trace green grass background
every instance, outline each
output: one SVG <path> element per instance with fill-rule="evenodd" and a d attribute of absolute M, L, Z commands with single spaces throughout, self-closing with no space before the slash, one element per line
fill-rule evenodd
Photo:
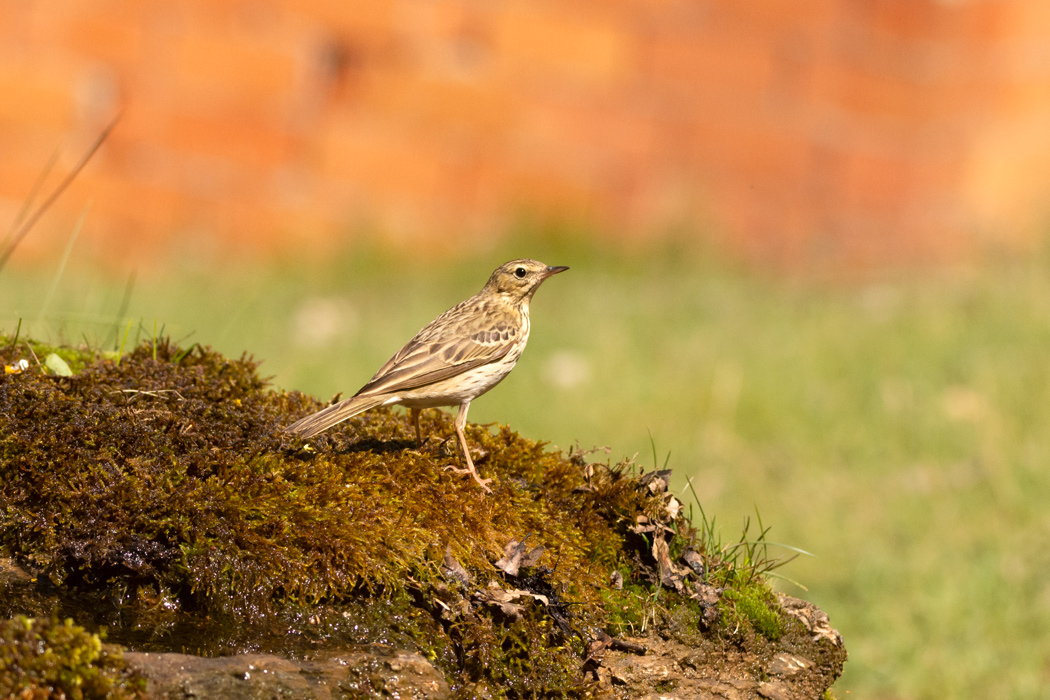
<path fill-rule="evenodd" d="M 493 266 L 524 254 L 573 269 L 545 283 L 534 300 L 530 346 L 509 379 L 471 406 L 472 422 L 499 422 L 559 446 L 609 446 L 613 460 L 637 453 L 640 464 L 653 465 L 650 432 L 661 465 L 668 454 L 680 490 L 690 477 L 703 505 L 732 538 L 757 508 L 773 539 L 816 554 L 791 563 L 783 573 L 808 587 L 808 593 L 782 581 L 778 587 L 823 606 L 846 640 L 851 658 L 835 691 L 838 698 L 1050 698 L 1050 260 L 1044 255 L 991 263 L 979 270 L 905 273 L 875 282 L 825 284 L 749 273 L 686 246 L 616 252 L 546 236 L 452 259 L 413 258 L 367 246 L 330 260 L 176 268 L 137 274 L 125 317 L 135 319 L 129 339 L 150 337 L 156 324 L 173 337 L 210 344 L 228 354 L 254 353 L 278 388 L 299 389 L 327 398 L 339 390 L 350 395 L 423 324 L 481 287 Z M 0 272 L 0 328 L 12 332 L 18 317 L 36 337 L 113 347 L 127 323 L 116 318 L 127 280 L 88 269 L 74 257 L 59 278 L 56 260 L 31 268 L 12 266 Z"/>

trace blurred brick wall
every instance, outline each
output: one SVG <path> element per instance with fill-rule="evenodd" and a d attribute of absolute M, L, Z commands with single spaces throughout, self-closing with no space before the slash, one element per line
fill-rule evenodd
<path fill-rule="evenodd" d="M 718 237 L 745 256 L 781 263 L 824 261 L 859 266 L 965 257 L 987 247 L 1014 246 L 1033 239 L 1050 208 L 1050 0 L 367 0 L 284 0 L 152 2 L 0 0 L 0 231 L 9 224 L 56 147 L 62 151 L 52 182 L 70 166 L 119 107 L 124 117 L 110 140 L 33 237 L 38 248 L 60 238 L 90 200 L 87 237 L 102 255 L 157 256 L 172 248 L 228 244 L 266 251 L 330 244 L 363 229 L 419 245 L 499 236 L 522 213 L 578 221 L 617 238 L 652 236 L 686 224 Z"/>

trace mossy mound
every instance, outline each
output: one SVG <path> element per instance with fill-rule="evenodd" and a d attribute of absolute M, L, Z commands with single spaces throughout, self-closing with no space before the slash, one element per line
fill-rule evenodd
<path fill-rule="evenodd" d="M 450 418 L 440 411 L 424 411 L 425 444 L 418 447 L 405 414 L 380 408 L 361 415 L 307 444 L 282 429 L 322 404 L 297 392 L 269 391 L 252 358 L 228 359 L 197 344 L 186 350 L 160 339 L 119 358 L 64 351 L 74 376 L 57 377 L 38 366 L 0 376 L 0 550 L 36 576 L 18 599 L 0 600 L 0 614 L 53 598 L 85 625 L 109 624 L 113 638 L 141 649 L 220 653 L 264 649 L 294 654 L 330 645 L 383 643 L 416 648 L 468 688 L 477 682 L 508 697 L 583 694 L 587 682 L 580 665 L 594 654 L 596 629 L 604 636 L 658 629 L 692 644 L 772 642 L 794 625 L 749 563 L 743 568 L 702 539 L 666 488 L 666 474 L 637 474 L 632 464 L 589 464 L 581 454 L 550 451 L 506 428 L 467 427 L 483 475 L 495 478 L 488 497 L 472 482 L 442 469 L 459 462 Z"/>

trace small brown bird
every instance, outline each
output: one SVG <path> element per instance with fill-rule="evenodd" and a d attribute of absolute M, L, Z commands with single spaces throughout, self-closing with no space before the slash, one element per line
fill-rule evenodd
<path fill-rule="evenodd" d="M 464 432 L 470 402 L 494 387 L 512 370 L 526 345 L 530 331 L 529 307 L 532 296 L 546 278 L 569 269 L 563 266 L 549 266 L 534 260 L 519 258 L 498 267 L 478 294 L 446 311 L 421 330 L 377 372 L 373 378 L 353 396 L 291 424 L 287 430 L 305 438 L 310 438 L 357 414 L 381 405 L 400 404 L 409 408 L 418 440 L 422 442 L 419 420 L 420 409 L 441 406 L 459 406 L 455 428 L 467 467 L 453 472 L 471 475 L 487 493 L 490 480 L 480 478 L 472 461 Z"/>

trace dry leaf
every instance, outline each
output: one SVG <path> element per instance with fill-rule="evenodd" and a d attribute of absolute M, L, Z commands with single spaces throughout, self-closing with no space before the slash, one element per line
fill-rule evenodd
<path fill-rule="evenodd" d="M 457 581 L 463 585 L 468 585 L 471 580 L 471 576 L 453 556 L 450 546 L 446 546 L 446 550 L 444 555 L 442 571 L 445 575 Z"/>

